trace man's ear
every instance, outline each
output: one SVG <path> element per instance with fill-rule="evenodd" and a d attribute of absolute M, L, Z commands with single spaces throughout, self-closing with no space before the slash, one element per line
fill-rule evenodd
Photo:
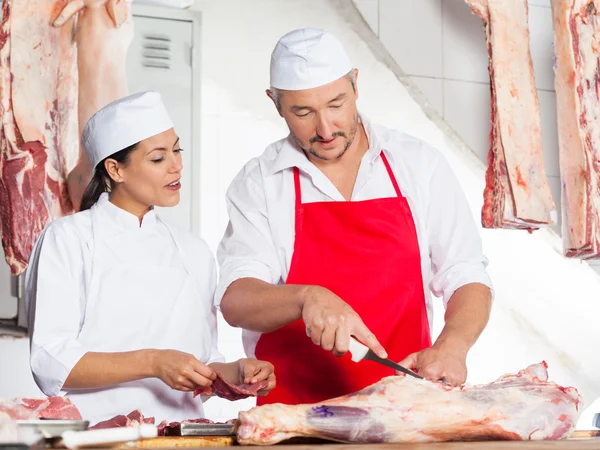
<path fill-rule="evenodd" d="M 280 116 L 283 117 L 281 113 L 281 109 L 280 105 L 278 101 L 275 97 L 273 93 L 270 89 L 266 89 L 266 91 L 265 91 L 267 95 L 272 101 L 276 108 Z"/>

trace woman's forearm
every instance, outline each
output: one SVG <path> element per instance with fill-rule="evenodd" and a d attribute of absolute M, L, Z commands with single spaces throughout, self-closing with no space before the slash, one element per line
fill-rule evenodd
<path fill-rule="evenodd" d="M 110 353 L 88 352 L 78 361 L 71 371 L 64 384 L 62 389 L 88 389 L 101 388 L 131 381 L 147 378 L 155 377 L 155 362 L 156 350 L 144 349 L 135 351 Z"/>

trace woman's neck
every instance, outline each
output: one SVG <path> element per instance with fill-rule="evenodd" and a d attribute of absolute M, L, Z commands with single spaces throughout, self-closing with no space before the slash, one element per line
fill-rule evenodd
<path fill-rule="evenodd" d="M 138 218 L 141 226 L 143 218 L 147 212 L 149 212 L 152 208 L 151 206 L 138 202 L 134 200 L 127 196 L 124 196 L 118 189 L 114 189 L 109 195 L 109 201 L 116 206 L 134 215 Z"/>

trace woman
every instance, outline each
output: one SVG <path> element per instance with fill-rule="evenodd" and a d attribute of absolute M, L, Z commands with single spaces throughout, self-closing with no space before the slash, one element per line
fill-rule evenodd
<path fill-rule="evenodd" d="M 26 279 L 26 298 L 31 336 L 31 368 L 37 384 L 47 396 L 65 393 L 79 409 L 85 419 L 93 423 L 137 409 L 157 420 L 179 420 L 203 417 L 202 401 L 191 394 L 195 388 L 210 386 L 218 373 L 234 385 L 269 380 L 269 386 L 261 394 L 267 393 L 275 384 L 273 365 L 249 358 L 226 364 L 217 349 L 216 315 L 212 302 L 216 281 L 216 264 L 205 242 L 189 233 L 169 226 L 156 216 L 153 206 L 168 207 L 178 205 L 182 164 L 179 141 L 159 94 L 144 91 L 113 102 L 95 114 L 83 130 L 82 143 L 95 172 L 82 200 L 82 212 L 55 220 L 44 230 L 32 253 Z"/>

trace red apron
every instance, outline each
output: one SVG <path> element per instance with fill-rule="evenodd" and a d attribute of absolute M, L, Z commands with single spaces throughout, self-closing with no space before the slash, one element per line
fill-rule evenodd
<path fill-rule="evenodd" d="M 331 201 L 302 204 L 299 170 L 294 167 L 294 177 L 296 201 L 295 212 L 295 243 L 287 284 L 320 285 L 337 294 L 353 308 L 386 349 L 391 360 L 400 361 L 409 354 L 431 346 L 431 340 L 424 294 L 419 247 L 414 222 L 407 200 L 403 197 L 386 157 L 382 151 L 381 156 L 396 192 L 396 197 L 357 201 Z M 258 397 L 258 404 L 277 403 L 291 404 L 314 403 L 354 392 L 393 374 L 393 370 L 371 361 L 352 363 L 349 353 L 340 358 L 314 344 L 307 335 L 304 321 L 300 319 L 275 331 L 260 335 L 255 352 L 258 359 L 270 361 L 275 367 L 277 386 L 268 396 Z"/>

